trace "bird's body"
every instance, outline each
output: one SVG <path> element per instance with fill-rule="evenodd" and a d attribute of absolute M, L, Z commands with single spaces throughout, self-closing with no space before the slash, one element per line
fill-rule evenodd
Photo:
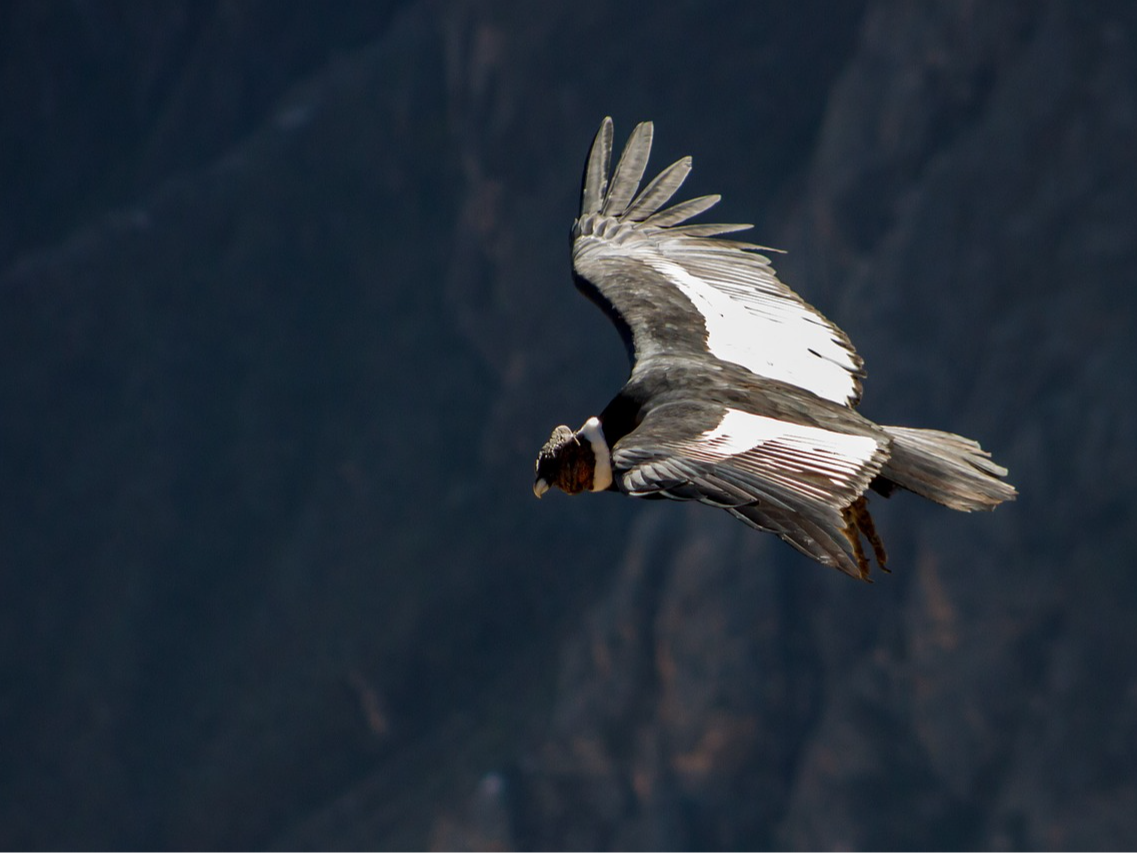
<path fill-rule="evenodd" d="M 949 433 L 877 425 L 857 412 L 864 366 L 846 334 L 780 282 L 759 247 L 721 236 L 750 226 L 682 224 L 717 203 L 719 196 L 705 196 L 663 209 L 690 171 L 690 157 L 671 165 L 637 194 L 651 145 L 652 124 L 637 125 L 609 182 L 613 123 L 605 118 L 586 162 L 580 215 L 573 226 L 573 274 L 577 287 L 607 314 L 623 337 L 632 366 L 630 379 L 605 409 L 576 432 L 559 426 L 538 456 L 534 489 L 539 498 L 551 485 L 569 492 L 616 490 L 632 496 L 695 500 L 724 509 L 753 527 L 775 533 L 814 559 L 864 579 L 870 570 L 861 539 L 867 540 L 882 568 L 886 557 L 868 511 L 865 493 L 871 487 L 886 495 L 899 486 L 959 510 L 989 509 L 1016 494 L 1001 478 L 1006 474 L 975 442 Z"/>

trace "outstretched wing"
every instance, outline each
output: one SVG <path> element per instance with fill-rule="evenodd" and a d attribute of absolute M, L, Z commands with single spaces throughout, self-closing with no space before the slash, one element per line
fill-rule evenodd
<path fill-rule="evenodd" d="M 867 434 L 842 433 L 697 401 L 666 404 L 652 409 L 637 428 L 615 443 L 611 454 L 617 489 L 634 497 L 659 496 L 680 500 L 693 500 L 724 509 L 754 527 L 775 533 L 810 557 L 859 578 L 867 573 L 848 511 L 887 459 L 887 441 Z"/>
<path fill-rule="evenodd" d="M 721 237 L 750 225 L 682 224 L 718 203 L 720 195 L 704 196 L 664 208 L 692 169 L 689 156 L 669 166 L 637 194 L 651 148 L 653 125 L 647 121 L 636 126 L 609 181 L 613 126 L 607 117 L 595 137 L 585 169 L 580 216 L 573 225 L 573 270 L 577 286 L 609 315 L 623 336 L 634 367 L 654 354 L 698 355 L 738 364 L 756 375 L 785 382 L 832 401 L 854 407 L 859 400 L 863 363 L 845 334 L 777 278 L 768 258 L 759 253 L 761 247 Z"/>

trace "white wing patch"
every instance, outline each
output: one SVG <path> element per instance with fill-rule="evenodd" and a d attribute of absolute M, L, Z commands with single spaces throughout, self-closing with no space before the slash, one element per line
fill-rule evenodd
<path fill-rule="evenodd" d="M 798 491 L 822 493 L 820 489 L 810 488 L 793 475 L 804 474 L 821 475 L 840 489 L 853 486 L 872 463 L 878 447 L 876 440 L 869 436 L 838 433 L 815 427 L 790 423 L 729 408 L 717 426 L 698 435 L 694 440 L 695 449 L 692 455 L 714 462 L 732 460 L 736 463 L 750 462 L 753 467 L 763 469 L 766 474 Z"/>
<path fill-rule="evenodd" d="M 694 275 L 678 263 L 659 257 L 644 258 L 651 267 L 672 282 L 694 305 L 703 317 L 707 331 L 707 347 L 715 357 L 741 365 L 755 374 L 788 383 L 840 404 L 847 404 L 857 396 L 855 374 L 858 370 L 854 355 L 833 337 L 833 331 L 804 305 L 780 293 L 757 273 L 750 275 L 746 285 L 707 280 Z M 734 265 L 732 275 L 738 277 L 743 270 Z M 787 354 L 800 354 L 788 359 Z"/>

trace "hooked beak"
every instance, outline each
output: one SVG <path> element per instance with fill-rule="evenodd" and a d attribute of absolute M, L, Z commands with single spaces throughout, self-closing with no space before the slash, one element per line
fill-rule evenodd
<path fill-rule="evenodd" d="M 538 478 L 534 484 L 533 489 L 535 496 L 539 499 L 548 491 L 550 487 L 548 482 L 543 478 Z"/>

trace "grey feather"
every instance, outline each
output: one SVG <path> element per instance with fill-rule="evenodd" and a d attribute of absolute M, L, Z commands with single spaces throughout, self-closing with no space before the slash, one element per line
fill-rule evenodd
<path fill-rule="evenodd" d="M 607 190 L 613 135 L 613 123 L 611 117 L 605 117 L 593 141 L 586 167 L 582 191 L 581 216 L 599 212 Z"/>
<path fill-rule="evenodd" d="M 687 155 L 666 168 L 649 183 L 624 213 L 624 219 L 631 221 L 641 221 L 654 213 L 667 203 L 683 184 L 692 167 L 692 158 Z"/>
<path fill-rule="evenodd" d="M 653 124 L 645 120 L 635 127 L 618 161 L 601 213 L 618 218 L 624 213 L 629 203 L 636 194 L 650 155 L 653 135 Z"/>
<path fill-rule="evenodd" d="M 881 473 L 888 479 L 900 486 L 950 508 L 965 511 L 992 509 L 1000 503 L 1015 497 L 1017 493 L 1014 487 L 1000 479 L 1008 474 L 1007 469 L 994 463 L 977 442 L 958 435 L 936 430 L 885 426 L 884 430 L 893 440 L 891 456 Z"/>
<path fill-rule="evenodd" d="M 694 198 L 653 214 L 642 221 L 643 225 L 663 228 L 679 224 L 704 212 L 712 207 L 721 200 L 721 195 L 713 194 Z"/>
<path fill-rule="evenodd" d="M 855 578 L 863 577 L 855 561 L 851 543 L 841 531 L 840 519 L 828 518 L 819 519 L 807 517 L 795 512 L 788 512 L 768 507 L 751 505 L 726 510 L 732 515 L 756 529 L 774 533 L 805 555 L 824 564 L 838 569 Z"/>
<path fill-rule="evenodd" d="M 737 223 L 733 224 L 719 223 L 681 225 L 668 230 L 669 236 L 709 237 L 717 235 L 737 232 L 753 228 L 753 225 Z M 733 241 L 725 244 L 731 248 L 736 248 L 740 245 Z"/>

